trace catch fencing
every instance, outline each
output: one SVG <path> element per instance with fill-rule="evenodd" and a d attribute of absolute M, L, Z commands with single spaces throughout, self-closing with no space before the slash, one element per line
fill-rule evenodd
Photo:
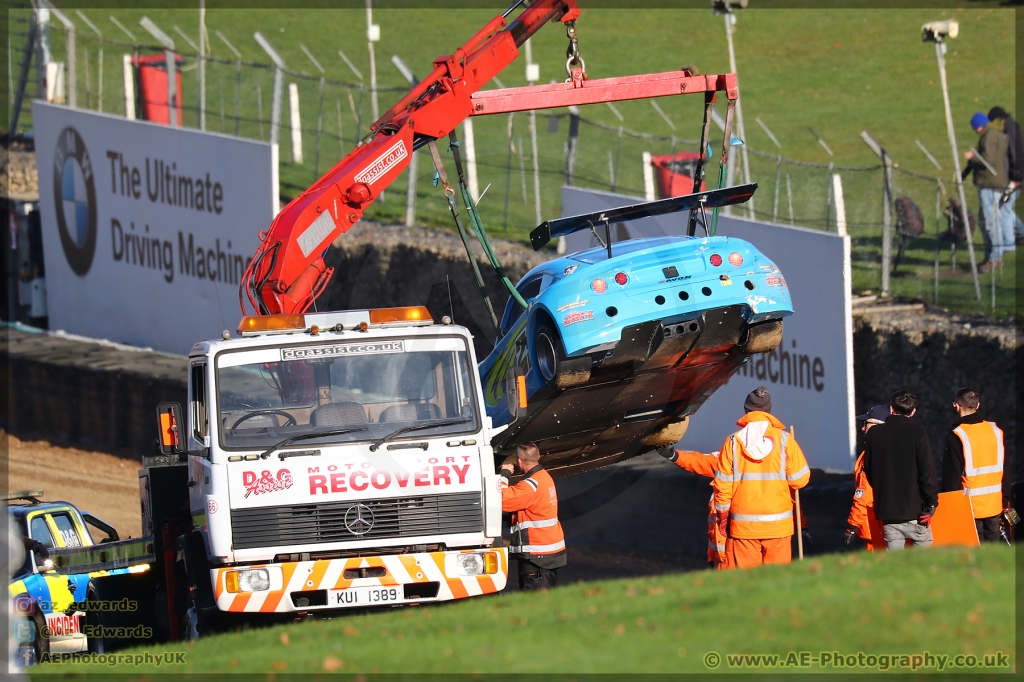
<path fill-rule="evenodd" d="M 893 256 L 892 294 L 965 309 L 1008 314 L 1014 313 L 1014 276 L 997 270 L 985 284 L 983 301 L 976 301 L 965 247 L 939 238 L 949 227 L 944 213 L 956 192 L 953 178 L 931 177 L 894 167 L 893 195 L 886 195 L 883 165 L 822 164 L 794 159 L 746 146 L 752 180 L 760 184 L 752 206 L 735 207 L 733 215 L 833 231 L 838 227 L 833 175 L 841 176 L 846 227 L 852 242 L 854 293 L 880 290 L 884 205 L 902 196 L 910 198 L 922 213 L 924 233 L 908 237 L 892 204 Z M 349 152 L 366 135 L 373 120 L 372 90 L 353 66 L 351 83 L 327 78 L 287 65 L 205 56 L 199 69 L 198 38 L 173 27 L 177 69 L 181 76 L 182 126 L 253 139 L 279 142 L 280 190 L 284 200 L 297 196 Z M 699 141 L 605 124 L 586 116 L 557 111 L 474 118 L 481 215 L 492 235 L 523 242 L 539 220 L 560 214 L 561 188 L 564 184 L 645 196 L 644 156 L 698 150 Z M 133 27 L 115 37 L 111 23 L 96 31 L 81 12 L 66 11 L 67 26 L 51 10 L 49 22 L 34 28 L 40 39 L 30 43 L 32 13 L 11 13 L 8 49 L 8 100 L 21 106 L 11 113 L 19 134 L 32 130 L 31 97 L 118 115 L 138 115 L 144 104 L 130 71 L 131 59 L 165 54 L 167 48 L 128 38 L 142 29 Z M 424 156 L 413 176 L 405 172 L 368 211 L 367 218 L 403 222 L 410 210 L 419 224 L 451 226 L 451 218 L 442 192 L 433 185 L 433 165 Z M 400 98 L 408 88 L 376 87 L 381 112 Z M 718 175 L 719 137 L 707 173 L 708 185 L 715 185 Z M 221 54 L 238 52 L 215 31 L 209 38 Z M 981 239 L 975 239 L 976 260 L 982 259 Z M 303 66 L 319 69 L 315 54 Z M 968 190 L 968 203 L 976 212 L 974 192 Z M 200 89 L 200 72 L 205 70 L 205 94 Z M 735 183 L 744 177 L 735 161 Z M 275 80 L 282 82 L 275 107 Z"/>

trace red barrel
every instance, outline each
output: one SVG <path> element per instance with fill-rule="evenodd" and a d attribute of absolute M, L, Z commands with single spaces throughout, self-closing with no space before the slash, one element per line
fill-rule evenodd
<path fill-rule="evenodd" d="M 169 125 L 166 58 L 164 54 L 140 56 L 133 57 L 132 62 L 135 68 L 140 101 L 139 112 L 144 120 Z M 175 98 L 176 118 L 177 126 L 181 127 L 183 118 L 181 65 L 183 61 L 180 55 L 175 55 L 175 73 L 176 79 Z"/>
<path fill-rule="evenodd" d="M 659 198 L 666 198 L 686 195 L 693 192 L 693 177 L 697 161 L 701 155 L 691 152 L 678 152 L 673 155 L 667 155 L 651 156 L 651 162 L 655 172 Z M 700 189 L 702 192 L 706 187 L 706 183 L 702 181 Z"/>

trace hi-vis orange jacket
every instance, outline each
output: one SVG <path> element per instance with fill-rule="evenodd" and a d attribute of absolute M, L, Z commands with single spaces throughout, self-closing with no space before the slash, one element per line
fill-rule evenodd
<path fill-rule="evenodd" d="M 714 478 L 719 466 L 719 451 L 708 454 L 693 451 L 675 450 L 675 457 L 671 461 L 681 468 L 692 473 L 710 478 Z M 719 565 L 724 568 L 727 562 L 726 543 L 726 537 L 718 533 L 714 503 L 713 493 L 709 501 L 708 534 L 708 561 Z"/>
<path fill-rule="evenodd" d="M 767 412 L 755 411 L 748 413 L 736 423 L 742 429 L 726 439 L 719 458 L 719 468 L 714 480 L 714 502 L 716 512 L 730 511 L 729 537 L 745 539 L 771 539 L 791 536 L 794 531 L 792 490 L 804 487 L 809 480 L 810 472 L 805 458 L 797 442 L 784 431 L 784 424 Z"/>
<path fill-rule="evenodd" d="M 962 487 L 968 491 L 975 519 L 989 518 L 998 515 L 1002 510 L 1002 494 L 1004 455 L 1003 432 L 992 422 L 982 421 L 978 423 L 961 423 L 953 431 L 961 440 L 965 464 L 962 480 Z"/>
<path fill-rule="evenodd" d="M 512 557 L 538 562 L 545 568 L 555 568 L 565 564 L 565 545 L 563 531 L 557 517 L 557 494 L 553 478 L 538 464 L 525 473 L 525 478 L 513 486 L 502 485 L 502 512 L 512 512 L 511 525 L 512 540 L 509 550 Z"/>
<path fill-rule="evenodd" d="M 858 537 L 871 543 L 872 539 L 871 525 L 880 526 L 874 515 L 873 506 L 873 491 L 863 470 L 864 453 L 860 452 L 855 464 L 855 491 L 853 501 L 847 523 L 848 527 L 857 531 Z"/>

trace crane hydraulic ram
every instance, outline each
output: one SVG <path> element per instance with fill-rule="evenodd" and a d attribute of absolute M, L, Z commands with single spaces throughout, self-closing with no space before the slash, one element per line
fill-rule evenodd
<path fill-rule="evenodd" d="M 279 213 L 267 231 L 260 233 L 261 243 L 240 284 L 240 304 L 245 315 L 245 298 L 257 314 L 298 314 L 307 310 L 329 281 L 334 271 L 326 266 L 324 256 L 336 238 L 357 223 L 371 203 L 406 169 L 415 150 L 451 133 L 459 123 L 473 116 L 685 94 L 705 93 L 705 104 L 699 176 L 705 159 L 711 110 L 716 91 L 725 91 L 729 102 L 727 123 L 731 124 L 733 107 L 739 94 L 735 74 L 695 76 L 688 71 L 682 71 L 588 80 L 576 47 L 575 22 L 580 13 L 575 0 L 536 0 L 509 24 L 506 19 L 521 2 L 492 20 L 451 55 L 436 58 L 433 72 L 375 122 L 363 142 Z M 559 20 L 566 24 L 571 43 L 566 67 L 569 76 L 564 83 L 482 91 L 483 86 L 519 56 L 519 47 L 547 22 Z M 691 235 L 695 216 L 691 216 Z M 729 139 L 729 124 L 724 139 Z"/>

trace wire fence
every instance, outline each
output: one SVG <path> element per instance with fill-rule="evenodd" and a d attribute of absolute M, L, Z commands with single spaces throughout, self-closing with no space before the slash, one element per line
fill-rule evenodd
<path fill-rule="evenodd" d="M 285 200 L 298 195 L 344 156 L 366 135 L 373 120 L 370 87 L 356 78 L 347 83 L 268 63 L 204 56 L 205 94 L 200 89 L 200 59 L 197 51 L 174 50 L 181 86 L 182 126 L 251 139 L 276 140 L 280 146 L 280 190 Z M 493 235 L 524 242 L 537 221 L 560 214 L 562 185 L 569 184 L 637 196 L 645 195 L 643 156 L 698 151 L 698 140 L 631 130 L 581 116 L 573 143 L 574 164 L 569 164 L 570 113 L 555 111 L 474 118 L 481 215 Z M 142 58 L 165 55 L 165 47 L 97 36 L 83 21 L 72 31 L 53 19 L 37 31 L 43 38 L 29 47 L 30 20 L 12 14 L 8 46 L 8 101 L 13 102 L 23 77 L 28 87 L 18 115 L 18 132 L 33 131 L 30 98 L 51 99 L 98 112 L 142 118 L 147 104 L 167 106 L 167 97 L 144 103 L 131 67 Z M 837 218 L 832 175 L 841 176 L 847 229 L 852 241 L 854 291 L 878 290 L 881 278 L 882 229 L 885 197 L 883 165 L 862 166 L 808 162 L 747 147 L 750 177 L 760 185 L 751 206 L 734 207 L 734 215 L 835 232 Z M 937 236 L 949 227 L 944 213 L 955 188 L 951 171 L 946 179 L 894 168 L 894 196 L 911 198 L 924 217 L 925 233 L 916 237 L 903 237 L 893 210 L 894 265 L 891 293 L 936 303 L 1010 314 L 1014 312 L 1014 275 L 993 274 L 995 305 L 987 299 L 975 305 L 972 279 L 963 245 L 957 250 Z M 433 186 L 433 165 L 424 157 L 414 177 L 405 172 L 368 211 L 367 218 L 395 221 L 405 220 L 408 182 L 415 182 L 415 217 L 420 224 L 450 226 L 450 217 L 443 194 Z M 406 88 L 377 87 L 382 112 L 406 92 Z M 713 144 L 712 166 L 706 170 L 709 186 L 717 179 L 718 146 Z M 275 134 L 274 89 L 279 72 L 281 83 Z M 968 206 L 976 212 L 976 195 L 968 191 Z M 532 146 L 531 125 L 535 127 L 536 153 Z M 292 98 L 299 120 L 292 122 Z M 735 160 L 737 183 L 743 177 Z M 51 63 L 44 73 L 37 64 Z M 981 243 L 975 246 L 980 263 Z"/>

